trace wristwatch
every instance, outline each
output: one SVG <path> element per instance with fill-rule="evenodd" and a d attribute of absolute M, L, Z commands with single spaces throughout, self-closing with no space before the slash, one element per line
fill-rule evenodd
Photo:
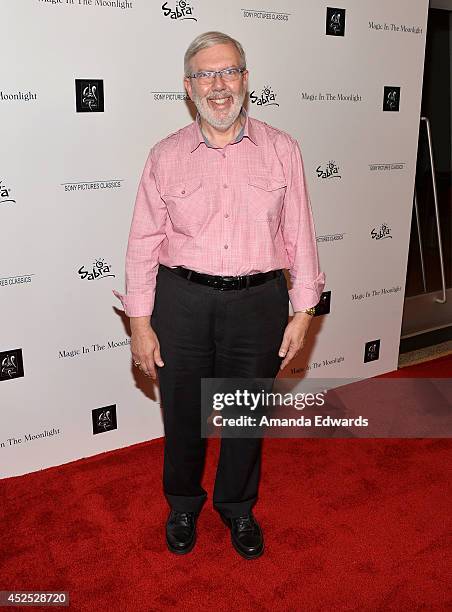
<path fill-rule="evenodd" d="M 295 311 L 297 312 L 301 312 L 306 313 L 312 316 L 316 315 L 315 314 L 315 307 L 311 307 L 309 308 L 303 309 L 299 311 Z"/>

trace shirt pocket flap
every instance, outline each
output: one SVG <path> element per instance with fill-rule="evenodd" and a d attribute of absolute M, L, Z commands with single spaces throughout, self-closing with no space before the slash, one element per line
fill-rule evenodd
<path fill-rule="evenodd" d="M 269 176 L 249 175 L 248 184 L 257 187 L 266 191 L 273 191 L 287 186 L 287 181 L 283 178 L 278 178 Z"/>
<path fill-rule="evenodd" d="M 189 196 L 201 187 L 202 182 L 201 178 L 194 178 L 169 185 L 164 189 L 162 195 L 164 196 L 179 197 L 183 198 Z"/>

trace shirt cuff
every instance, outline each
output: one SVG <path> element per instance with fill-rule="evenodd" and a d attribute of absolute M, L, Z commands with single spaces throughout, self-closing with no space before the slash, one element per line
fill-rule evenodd
<path fill-rule="evenodd" d="M 153 304 L 149 305 L 147 301 L 141 296 L 129 296 L 122 294 L 117 291 L 113 289 L 112 292 L 121 302 L 125 313 L 128 317 L 132 317 L 151 316 L 153 308 Z"/>
<path fill-rule="evenodd" d="M 302 283 L 293 287 L 289 291 L 289 297 L 294 312 L 314 307 L 319 303 L 325 284 L 326 278 L 324 272 L 320 272 L 318 276 L 312 281 Z"/>

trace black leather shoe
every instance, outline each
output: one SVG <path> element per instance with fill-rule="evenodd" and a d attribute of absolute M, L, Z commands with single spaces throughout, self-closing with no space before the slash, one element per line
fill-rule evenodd
<path fill-rule="evenodd" d="M 232 519 L 227 518 L 220 514 L 223 521 L 229 528 L 231 533 L 231 538 L 232 544 L 237 552 L 243 557 L 247 559 L 253 559 L 259 557 L 264 551 L 264 546 L 263 535 L 260 527 L 252 513 Z"/>
<path fill-rule="evenodd" d="M 166 537 L 167 545 L 170 551 L 177 554 L 186 554 L 192 550 L 196 541 L 196 523 L 197 515 L 193 512 L 182 512 L 171 510 L 166 525 Z"/>

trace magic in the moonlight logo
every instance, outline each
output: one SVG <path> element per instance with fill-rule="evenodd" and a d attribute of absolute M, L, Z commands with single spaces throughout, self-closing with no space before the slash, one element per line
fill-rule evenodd
<path fill-rule="evenodd" d="M 345 32 L 345 9 L 339 8 L 327 7 L 326 26 L 326 34 L 334 36 L 344 36 Z"/>
<path fill-rule="evenodd" d="M 108 431 L 117 429 L 117 425 L 116 404 L 95 409 L 92 410 L 92 418 L 93 434 L 97 434 L 102 433 Z"/>
<path fill-rule="evenodd" d="M 75 79 L 76 93 L 76 112 L 104 112 L 104 91 L 103 80 L 97 79 L 88 80 L 86 79 Z"/>
<path fill-rule="evenodd" d="M 364 363 L 375 361 L 379 359 L 380 351 L 380 338 L 372 341 L 365 343 L 364 356 Z"/>
<path fill-rule="evenodd" d="M 161 6 L 164 16 L 169 18 L 173 20 L 192 20 L 197 21 L 196 17 L 193 14 L 193 7 L 185 0 L 179 0 L 176 4 L 174 8 L 167 2 L 166 2 Z"/>
<path fill-rule="evenodd" d="M 111 271 L 111 266 L 105 263 L 104 259 L 98 258 L 93 264 L 91 270 L 86 269 L 85 266 L 81 266 L 78 271 L 79 276 L 83 280 L 96 280 L 101 278 L 112 277 L 116 277 Z"/>
<path fill-rule="evenodd" d="M 398 112 L 400 107 L 400 86 L 384 86 L 383 111 L 389 111 Z"/>
<path fill-rule="evenodd" d="M 23 364 L 22 349 L 19 348 L 0 352 L 0 381 L 15 379 L 24 376 L 24 369 Z"/>
<path fill-rule="evenodd" d="M 0 102 L 13 102 L 18 101 L 22 102 L 37 101 L 37 94 L 33 92 L 29 91 L 25 92 L 19 90 L 13 93 L 7 92 L 0 89 Z"/>
<path fill-rule="evenodd" d="M 318 316 L 325 315 L 330 313 L 331 303 L 331 290 L 322 293 L 320 299 L 318 303 L 315 307 L 315 315 L 313 316 Z"/>

